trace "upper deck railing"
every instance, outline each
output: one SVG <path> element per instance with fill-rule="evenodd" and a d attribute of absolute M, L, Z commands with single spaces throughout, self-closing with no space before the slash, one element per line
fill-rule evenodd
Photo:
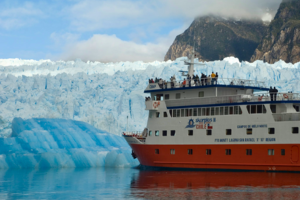
<path fill-rule="evenodd" d="M 209 78 L 198 78 L 200 79 L 196 79 L 186 80 L 186 81 L 184 85 L 184 81 L 178 81 L 174 80 L 169 82 L 161 80 L 160 81 L 155 83 L 151 83 L 147 86 L 146 91 L 157 90 L 162 89 L 181 88 L 193 87 L 206 86 L 222 85 L 224 86 L 235 86 L 254 87 L 266 89 L 266 85 L 264 81 L 249 80 L 245 79 L 227 78 L 219 78 L 215 79 Z"/>

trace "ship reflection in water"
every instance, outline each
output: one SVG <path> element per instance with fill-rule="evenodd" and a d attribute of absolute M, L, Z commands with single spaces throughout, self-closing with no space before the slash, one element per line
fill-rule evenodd
<path fill-rule="evenodd" d="M 257 199 L 300 199 L 300 174 L 296 173 L 275 173 L 253 172 L 199 172 L 177 171 L 140 171 L 138 176 L 132 178 L 131 185 L 132 195 L 137 198 L 156 199 L 165 199 L 169 198 L 174 199 Z"/>

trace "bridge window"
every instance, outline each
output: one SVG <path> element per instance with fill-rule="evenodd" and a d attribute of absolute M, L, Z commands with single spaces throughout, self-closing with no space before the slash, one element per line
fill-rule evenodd
<path fill-rule="evenodd" d="M 231 131 L 232 133 L 231 129 L 226 129 L 226 135 L 231 135 Z"/>
<path fill-rule="evenodd" d="M 149 132 L 149 136 L 152 136 L 152 131 L 150 130 Z"/>
<path fill-rule="evenodd" d="M 198 108 L 198 116 L 201 116 L 201 108 Z"/>
<path fill-rule="evenodd" d="M 193 149 L 188 149 L 188 154 L 191 155 L 193 154 Z"/>
<path fill-rule="evenodd" d="M 202 116 L 205 116 L 206 114 L 205 108 L 202 108 Z"/>
<path fill-rule="evenodd" d="M 162 101 L 163 100 L 163 96 L 165 95 L 162 94 L 157 94 L 154 96 L 154 100 L 157 101 Z"/>
<path fill-rule="evenodd" d="M 285 155 L 285 149 L 281 149 L 281 155 Z"/>
<path fill-rule="evenodd" d="M 211 149 L 206 149 L 206 155 L 211 155 Z"/>
<path fill-rule="evenodd" d="M 193 108 L 193 116 L 197 116 L 197 108 Z"/>
<path fill-rule="evenodd" d="M 163 136 L 167 136 L 167 131 L 165 130 L 163 130 Z"/>
<path fill-rule="evenodd" d="M 238 110 L 239 111 L 238 107 L 239 109 L 239 106 L 234 106 L 234 113 L 235 115 L 239 114 Z"/>
<path fill-rule="evenodd" d="M 189 136 L 193 136 L 193 130 L 188 130 L 188 134 Z"/>
<path fill-rule="evenodd" d="M 247 136 L 248 135 L 252 135 L 252 128 L 248 128 L 250 129 L 246 129 Z"/>
<path fill-rule="evenodd" d="M 160 116 L 160 112 L 156 112 L 156 117 L 159 118 Z"/>
<path fill-rule="evenodd" d="M 219 109 L 221 108 L 218 107 L 216 108 L 215 109 L 215 115 L 219 115 Z"/>
<path fill-rule="evenodd" d="M 275 128 L 268 128 L 268 134 L 275 134 Z"/>
<path fill-rule="evenodd" d="M 259 114 L 266 113 L 266 109 L 264 105 L 247 105 L 247 110 L 249 114 Z"/>
<path fill-rule="evenodd" d="M 228 113 L 228 107 L 225 107 L 225 115 L 228 115 L 229 111 Z"/>
<path fill-rule="evenodd" d="M 181 95 L 180 93 L 176 93 L 176 99 L 180 99 Z"/>
<path fill-rule="evenodd" d="M 199 97 L 204 97 L 204 91 L 200 91 L 199 93 Z"/>
<path fill-rule="evenodd" d="M 211 108 L 211 116 L 214 116 L 215 115 L 215 111 L 214 113 L 215 109 L 216 108 Z"/>
<path fill-rule="evenodd" d="M 181 109 L 181 117 L 184 117 L 184 109 Z"/>
<path fill-rule="evenodd" d="M 229 107 L 229 111 L 230 115 L 234 114 L 233 109 L 233 107 Z"/>
<path fill-rule="evenodd" d="M 224 107 L 220 107 L 220 115 L 224 115 Z"/>
<path fill-rule="evenodd" d="M 174 155 L 175 153 L 175 149 L 170 149 L 170 154 Z"/>
<path fill-rule="evenodd" d="M 159 154 L 159 149 L 155 149 L 155 154 Z"/>
<path fill-rule="evenodd" d="M 171 130 L 171 136 L 175 136 L 175 130 Z"/>
<path fill-rule="evenodd" d="M 210 116 L 210 108 L 206 108 L 206 116 Z"/>
<path fill-rule="evenodd" d="M 167 112 L 164 112 L 164 117 L 168 117 Z"/>
<path fill-rule="evenodd" d="M 252 155 L 252 149 L 246 149 L 246 155 Z"/>
<path fill-rule="evenodd" d="M 155 132 L 155 136 L 159 136 L 159 131 L 157 129 Z"/>
<path fill-rule="evenodd" d="M 225 154 L 227 155 L 231 155 L 231 149 L 225 149 Z"/>
<path fill-rule="evenodd" d="M 206 135 L 210 136 L 211 134 L 212 136 L 212 130 L 206 130 Z"/>
<path fill-rule="evenodd" d="M 274 155 L 274 149 L 268 149 L 268 155 Z"/>
<path fill-rule="evenodd" d="M 299 128 L 297 127 L 292 127 L 292 133 L 294 134 L 298 134 L 299 132 Z"/>
<path fill-rule="evenodd" d="M 169 94 L 165 94 L 165 100 L 169 100 Z"/>
<path fill-rule="evenodd" d="M 173 110 L 172 113 L 173 113 L 173 117 L 176 117 L 176 113 L 177 115 L 176 110 Z"/>
<path fill-rule="evenodd" d="M 177 114 L 175 115 L 178 117 L 180 117 L 180 109 L 176 110 Z"/>
<path fill-rule="evenodd" d="M 185 109 L 185 113 L 186 115 L 185 116 L 187 117 L 192 116 L 192 109 Z"/>

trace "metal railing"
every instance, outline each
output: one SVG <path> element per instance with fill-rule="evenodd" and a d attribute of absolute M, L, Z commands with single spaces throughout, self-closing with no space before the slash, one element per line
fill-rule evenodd
<path fill-rule="evenodd" d="M 158 89 L 158 88 L 162 89 L 177 88 L 191 87 L 206 86 L 215 85 L 219 85 L 234 86 L 232 85 L 240 86 L 257 87 L 262 88 L 266 88 L 266 85 L 264 81 L 248 80 L 244 79 L 228 78 L 219 78 L 215 79 L 209 78 L 199 78 L 199 80 L 195 79 L 191 79 L 191 81 L 187 80 L 185 84 L 182 84 L 185 82 L 181 81 L 177 81 L 175 80 L 168 82 L 170 81 L 162 81 L 155 83 L 149 83 L 147 89 L 151 90 L 152 89 Z M 153 87 L 157 85 L 158 83 L 158 87 Z"/>
<path fill-rule="evenodd" d="M 286 113 L 282 114 L 273 114 L 273 117 L 275 121 L 300 121 L 300 113 Z"/>
<path fill-rule="evenodd" d="M 184 99 L 166 100 L 165 102 L 167 107 L 173 107 L 188 106 L 203 105 L 231 103 L 253 102 L 272 101 L 295 101 L 300 100 L 300 94 L 298 93 L 266 93 L 264 94 L 252 94 L 246 95 L 248 94 L 236 95 L 225 96 L 215 97 L 201 97 L 188 99 Z"/>

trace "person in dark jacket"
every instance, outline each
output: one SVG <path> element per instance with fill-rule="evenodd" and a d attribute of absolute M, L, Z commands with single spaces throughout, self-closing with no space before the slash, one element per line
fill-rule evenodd
<path fill-rule="evenodd" d="M 273 92 L 274 90 L 274 101 L 276 101 L 278 90 L 276 88 L 275 86 Z"/>
<path fill-rule="evenodd" d="M 273 88 L 271 86 L 269 90 L 271 101 L 273 101 Z"/>
<path fill-rule="evenodd" d="M 218 77 L 218 73 L 216 71 L 215 82 L 217 83 L 215 83 L 217 86 Z"/>

